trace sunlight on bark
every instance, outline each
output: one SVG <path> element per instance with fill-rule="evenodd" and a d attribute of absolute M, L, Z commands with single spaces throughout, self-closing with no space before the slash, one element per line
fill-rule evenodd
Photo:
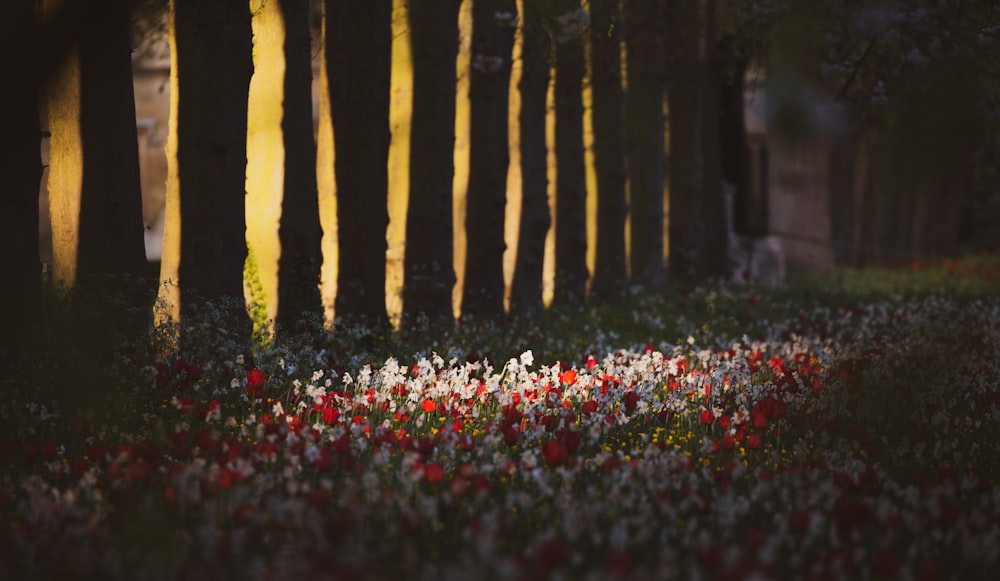
<path fill-rule="evenodd" d="M 52 239 L 53 281 L 59 289 L 67 290 L 74 285 L 76 278 L 80 214 L 83 177 L 83 151 L 80 121 L 81 108 L 80 99 L 80 65 L 78 49 L 73 49 L 51 80 L 48 87 L 47 101 L 50 137 L 50 150 L 48 180 L 49 210 L 52 227 Z"/>
<path fill-rule="evenodd" d="M 254 73 L 250 81 L 248 113 L 246 192 L 246 240 L 256 259 L 259 280 L 264 292 L 268 317 L 272 322 L 277 315 L 278 299 L 278 263 L 280 248 L 278 233 L 284 187 L 285 155 L 282 128 L 284 92 L 285 58 L 284 52 L 285 26 L 279 3 L 250 0 L 254 44 L 253 53 Z M 244 294 L 248 301 L 250 294 L 249 287 L 244 279 Z"/>
<path fill-rule="evenodd" d="M 460 44 L 456 66 L 457 72 L 455 130 L 453 199 L 454 264 L 456 283 L 453 292 L 453 308 L 456 318 L 460 315 L 467 245 L 465 228 L 466 196 L 468 187 L 470 126 L 469 73 L 471 54 L 472 12 L 471 2 L 467 0 L 462 3 L 459 18 Z"/>
<path fill-rule="evenodd" d="M 178 176 L 177 143 L 177 119 L 179 96 L 177 71 L 176 40 L 174 22 L 171 16 L 168 35 L 170 46 L 170 110 L 168 118 L 168 136 L 166 148 L 167 164 L 166 197 L 164 217 L 164 229 L 159 292 L 154 310 L 155 322 L 159 324 L 179 320 L 180 312 L 180 293 L 177 285 L 179 270 L 181 234 L 180 209 L 180 187 Z M 174 4 L 171 0 L 171 13 L 174 9 Z"/>
<path fill-rule="evenodd" d="M 333 142 L 333 132 L 325 50 L 321 50 L 321 63 L 319 70 L 317 149 L 317 180 L 320 220 L 323 231 L 322 246 L 323 263 L 321 270 L 321 292 L 326 323 L 331 324 L 335 316 L 335 299 L 337 290 L 339 250 L 338 237 L 336 187 L 334 175 L 335 152 Z"/>
<path fill-rule="evenodd" d="M 389 121 L 392 134 L 388 162 L 388 201 L 389 224 L 387 229 L 386 278 L 385 292 L 387 313 L 393 326 L 398 327 L 402 311 L 402 290 L 404 279 L 403 268 L 404 264 L 406 223 L 409 187 L 410 120 L 412 116 L 413 76 L 410 36 L 406 5 L 406 0 L 394 0 L 392 23 L 393 30 L 392 51 L 391 91 Z"/>

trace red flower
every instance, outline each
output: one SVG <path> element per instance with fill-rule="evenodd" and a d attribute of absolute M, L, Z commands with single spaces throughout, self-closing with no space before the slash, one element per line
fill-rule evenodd
<path fill-rule="evenodd" d="M 425 478 L 427 482 L 433 484 L 442 481 L 444 477 L 444 471 L 441 465 L 434 463 L 430 463 L 425 466 Z"/>
<path fill-rule="evenodd" d="M 702 410 L 700 414 L 700 422 L 703 424 L 708 425 L 712 424 L 714 420 L 714 416 L 710 410 Z"/>
<path fill-rule="evenodd" d="M 735 446 L 735 441 L 733 436 L 727 433 L 722 440 L 722 448 L 727 451 L 732 450 Z"/>
<path fill-rule="evenodd" d="M 263 389 L 266 378 L 265 374 L 261 369 L 254 368 L 247 371 L 247 395 L 252 399 L 260 399 L 263 395 Z"/>
<path fill-rule="evenodd" d="M 558 466 L 564 464 L 568 458 L 568 451 L 565 444 L 561 441 L 556 439 L 552 439 L 545 442 L 542 447 L 542 452 L 546 462 L 550 466 Z"/>
<path fill-rule="evenodd" d="M 581 412 L 584 414 L 588 414 L 595 413 L 598 409 L 598 402 L 594 400 L 588 400 L 582 405 Z"/>
<path fill-rule="evenodd" d="M 434 411 L 436 407 L 436 405 L 434 401 L 430 399 L 425 399 L 421 405 L 421 409 L 425 412 L 430 413 Z"/>
<path fill-rule="evenodd" d="M 747 437 L 747 447 L 750 449 L 755 450 L 760 448 L 761 444 L 760 436 L 756 434 L 752 434 Z"/>
<path fill-rule="evenodd" d="M 625 409 L 627 414 L 632 414 L 636 410 L 639 396 L 636 392 L 632 391 L 627 391 L 623 396 L 624 403 Z"/>
<path fill-rule="evenodd" d="M 571 385 L 575 383 L 577 378 L 577 373 L 573 369 L 569 369 L 561 374 L 560 378 L 563 383 L 567 385 Z"/>

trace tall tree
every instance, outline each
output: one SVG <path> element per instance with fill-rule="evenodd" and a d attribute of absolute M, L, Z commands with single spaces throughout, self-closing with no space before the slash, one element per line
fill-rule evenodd
<path fill-rule="evenodd" d="M 622 67 L 621 58 L 622 29 L 620 22 L 619 0 L 591 0 L 591 54 L 593 102 L 591 112 L 594 137 L 594 160 L 597 185 L 597 222 L 595 271 L 590 293 L 601 298 L 614 300 L 622 296 L 628 284 L 625 238 L 625 224 L 627 212 L 625 155 L 624 150 Z"/>
<path fill-rule="evenodd" d="M 633 282 L 655 289 L 664 283 L 663 260 L 663 198 L 664 162 L 662 38 L 663 29 L 663 3 L 658 0 L 624 0 L 623 15 L 625 30 L 627 77 L 627 92 L 625 102 L 625 144 L 629 181 L 629 195 L 631 218 L 631 274 Z M 675 110 L 671 108 L 671 125 L 674 120 Z M 675 248 L 671 237 L 671 256 Z M 685 5 L 697 2 L 675 2 Z M 673 203 L 670 218 L 674 218 Z M 671 139 L 672 153 L 674 143 Z"/>
<path fill-rule="evenodd" d="M 53 237 L 53 269 L 55 282 L 67 288 L 83 279 L 109 274 L 144 275 L 145 258 L 134 95 L 133 91 L 128 0 L 110 0 L 94 7 L 98 13 L 93 16 L 103 24 L 84 33 L 49 83 L 48 107 L 50 146 L 49 198 Z M 60 3 L 50 3 L 46 8 L 52 12 Z"/>
<path fill-rule="evenodd" d="M 389 115 L 392 35 L 392 0 L 380 0 L 362 3 L 354 0 L 325 0 L 326 57 L 334 138 L 339 252 L 338 289 L 335 305 L 337 317 L 343 320 L 363 319 L 380 327 L 388 323 L 385 300 L 388 175 L 387 163 L 390 140 Z"/>
<path fill-rule="evenodd" d="M 472 64 L 470 74 L 470 158 L 466 221 L 467 249 L 462 306 L 462 317 L 500 318 L 504 315 L 503 294 L 504 213 L 506 202 L 506 185 L 509 160 L 508 129 L 508 91 L 510 82 L 514 36 L 518 19 L 516 2 L 512 0 L 476 0 L 473 5 Z"/>
<path fill-rule="evenodd" d="M 249 3 L 244 0 L 171 0 L 172 61 L 171 66 L 171 128 L 168 143 L 167 229 L 165 235 L 163 267 L 166 277 L 171 276 L 171 268 L 177 268 L 180 288 L 180 310 L 182 318 L 197 299 L 217 300 L 225 298 L 243 302 L 243 271 L 247 254 L 245 216 L 247 109 L 249 86 L 252 70 L 252 33 Z M 249 332 L 249 319 L 237 323 L 240 332 Z"/>
<path fill-rule="evenodd" d="M 554 303 L 573 308 L 582 307 L 585 297 L 588 273 L 586 263 L 586 173 L 584 161 L 582 83 L 586 68 L 582 38 L 587 22 L 587 14 L 583 10 L 579 0 L 560 0 L 557 5 L 559 15 L 555 20 L 555 94 L 556 118 L 555 138 L 556 160 L 555 281 Z"/>
<path fill-rule="evenodd" d="M 522 68 L 519 90 L 521 105 L 519 120 L 521 169 L 522 177 L 522 201 L 515 268 L 511 287 L 510 310 L 515 314 L 538 318 L 543 313 L 543 274 L 545 242 L 551 221 L 548 198 L 546 127 L 547 97 L 550 80 L 549 68 L 550 40 L 543 27 L 543 21 L 537 2 L 525 2 L 521 60 Z"/>
<path fill-rule="evenodd" d="M 697 275 L 700 204 L 702 177 L 701 171 L 702 161 L 698 122 L 700 77 L 699 48 L 701 40 L 701 27 L 698 2 L 670 2 L 665 21 L 665 33 L 672 41 L 665 44 L 665 61 L 667 69 L 670 157 L 669 188 L 669 268 L 671 277 L 677 280 L 691 279 Z"/>
<path fill-rule="evenodd" d="M 323 309 L 319 287 L 323 256 L 321 247 L 322 233 L 319 217 L 316 165 L 316 145 L 313 132 L 312 105 L 312 59 L 310 29 L 310 0 L 278 0 L 285 25 L 284 54 L 285 64 L 283 114 L 281 124 L 284 148 L 284 170 L 282 210 L 279 232 L 281 251 L 278 268 L 278 293 L 279 303 L 276 321 L 279 327 L 290 328 L 301 315 L 322 317 Z"/>
<path fill-rule="evenodd" d="M 412 320 L 422 312 L 435 321 L 451 321 L 453 317 L 452 304 L 452 290 L 456 281 L 453 262 L 453 229 L 452 222 L 456 96 L 456 61 L 459 43 L 458 16 L 462 0 L 409 0 L 408 11 L 413 59 L 413 108 L 410 150 L 410 187 L 407 213 L 403 300 L 403 320 Z"/>
<path fill-rule="evenodd" d="M 14 57 L 19 54 L 35 55 L 36 34 L 34 0 L 16 0 L 5 9 L 4 19 L 0 19 L 0 57 L 6 61 L 4 70 L 10 73 L 5 94 L 8 103 L 0 109 L 0 125 L 6 129 L 0 139 L 0 249 L 6 258 L 0 262 L 0 299 L 7 309 L 4 325 L 0 325 L 0 350 L 14 350 L 24 345 L 39 314 L 40 281 L 38 192 L 42 169 L 40 151 L 40 132 L 38 98 L 38 70 L 30 60 Z"/>
<path fill-rule="evenodd" d="M 702 65 L 702 86 L 699 110 L 699 126 L 703 160 L 701 180 L 702 199 L 698 224 L 699 244 L 699 276 L 703 278 L 721 276 L 727 267 L 727 232 L 722 178 L 720 118 L 722 88 L 728 67 L 728 60 L 717 41 L 716 0 L 703 0 L 701 4 L 704 40 L 703 53 L 700 58 Z"/>

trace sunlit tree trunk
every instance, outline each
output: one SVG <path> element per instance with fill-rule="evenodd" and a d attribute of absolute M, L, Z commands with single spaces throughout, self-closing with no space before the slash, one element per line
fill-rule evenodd
<path fill-rule="evenodd" d="M 496 319 L 504 315 L 504 283 L 502 257 L 505 249 L 504 234 L 504 216 L 506 201 L 506 183 L 509 160 L 508 141 L 508 100 L 512 55 L 517 19 L 517 9 L 515 0 L 475 0 L 473 6 L 472 63 L 470 73 L 470 160 L 466 223 L 467 249 L 461 313 L 463 317 Z"/>
<path fill-rule="evenodd" d="M 392 35 L 392 1 L 325 0 L 326 41 L 325 47 L 334 138 L 339 250 L 338 287 L 335 309 L 340 322 L 361 319 L 377 326 L 388 325 L 385 293 L 388 214 L 388 174 L 387 163 L 390 140 L 389 115 Z"/>
<path fill-rule="evenodd" d="M 623 127 L 623 108 L 624 98 L 621 69 L 621 35 L 619 0 L 591 0 L 591 47 L 593 104 L 591 113 L 594 133 L 594 158 L 597 181 L 598 214 L 597 219 L 595 272 L 591 288 L 592 295 L 613 300 L 622 296 L 628 284 L 625 239 L 625 223 L 627 211 L 626 194 L 626 175 Z"/>
<path fill-rule="evenodd" d="M 422 312 L 433 321 L 451 322 L 453 318 L 452 291 L 456 281 L 453 262 L 453 196 L 456 90 L 456 61 L 459 43 L 458 18 L 461 0 L 410 0 L 408 7 L 413 60 L 413 109 L 410 150 L 410 186 L 406 228 L 406 244 L 404 268 L 403 315 L 405 321 L 412 321 Z"/>
<path fill-rule="evenodd" d="M 581 7 L 579 0 L 560 0 L 555 27 L 555 91 L 556 123 L 555 134 L 556 168 L 555 274 L 554 304 L 575 308 L 583 307 L 588 275 L 586 261 L 586 178 L 584 161 L 582 83 L 585 72 L 585 64 L 582 39 L 583 29 L 576 25 L 574 14 L 579 14 Z"/>
<path fill-rule="evenodd" d="M 514 314 L 537 318 L 543 313 L 543 273 L 545 242 L 551 223 L 547 192 L 546 102 L 550 78 L 549 69 L 550 40 L 542 25 L 542 20 L 536 2 L 525 2 L 522 50 L 522 73 L 519 87 L 521 106 L 519 122 L 522 183 L 522 201 L 516 261 L 510 297 L 510 309 Z"/>
<path fill-rule="evenodd" d="M 284 57 L 285 63 L 283 116 L 281 125 L 284 145 L 284 186 L 279 236 L 281 251 L 278 267 L 278 288 L 279 302 L 276 322 L 280 328 L 291 329 L 298 318 L 304 315 L 322 320 L 323 310 L 319 288 L 322 259 L 322 229 L 319 218 L 316 165 L 316 146 L 313 131 L 312 104 L 312 59 L 310 29 L 310 0 L 280 0 L 280 6 L 285 25 Z"/>
<path fill-rule="evenodd" d="M 168 232 L 180 237 L 179 244 L 165 242 L 163 264 L 166 269 L 171 262 L 166 253 L 177 251 L 179 260 L 180 310 L 183 318 L 197 300 L 231 299 L 243 305 L 243 268 L 247 256 L 245 210 L 247 107 L 252 65 L 251 14 L 247 0 L 171 0 L 171 18 L 173 42 L 171 99 L 173 115 L 168 150 L 168 215 L 179 219 L 179 224 Z M 238 314 L 237 333 L 249 332 L 249 319 Z"/>
<path fill-rule="evenodd" d="M 624 33 L 626 45 L 627 89 L 625 104 L 625 143 L 629 182 L 629 196 L 631 216 L 631 275 L 634 282 L 649 288 L 658 288 L 664 283 L 663 260 L 663 197 L 664 163 L 662 36 L 663 9 L 662 2 L 647 0 L 624 0 Z M 671 106 L 671 122 L 674 117 L 674 110 Z M 671 254 L 675 248 L 671 237 Z"/>
<path fill-rule="evenodd" d="M 109 274 L 143 276 L 145 269 L 145 258 L 134 97 L 132 84 L 131 45 L 127 0 L 110 0 L 94 7 L 94 16 L 104 25 L 87 30 L 50 81 L 48 100 L 50 143 L 49 195 L 53 237 L 53 260 L 54 280 L 61 286 L 67 288 L 85 280 Z"/>
<path fill-rule="evenodd" d="M 27 58 L 3 68 L 12 73 L 4 93 L 6 99 L 5 106 L 0 109 L 0 126 L 5 128 L 0 138 L 0 249 L 5 257 L 0 263 L 0 300 L 5 307 L 4 323 L 0 325 L 0 350 L 14 350 L 26 345 L 39 316 L 40 281 L 38 192 L 42 170 L 40 151 L 40 136 L 37 71 Z M 15 59 L 15 49 L 31 56 L 35 49 L 35 14 L 33 0 L 16 0 L 7 6 L 0 22 L 0 47 L 6 48 L 0 58 Z"/>
<path fill-rule="evenodd" d="M 702 164 L 698 122 L 700 75 L 699 55 L 700 25 L 698 1 L 671 1 L 667 10 L 665 32 L 669 41 L 665 43 L 668 91 L 670 157 L 669 190 L 669 267 L 671 278 L 677 280 L 691 279 L 695 276 L 699 258 L 698 233 L 702 176 L 701 171 Z M 633 216 L 636 211 L 633 197 Z"/>

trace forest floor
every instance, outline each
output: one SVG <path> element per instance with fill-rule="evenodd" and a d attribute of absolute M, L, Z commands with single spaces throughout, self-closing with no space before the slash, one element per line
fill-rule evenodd
<path fill-rule="evenodd" d="M 1000 558 L 1000 257 L 974 257 L 838 272 L 834 280 L 794 279 L 776 287 L 721 283 L 631 295 L 618 305 L 589 304 L 583 311 L 547 312 L 543 321 L 405 328 L 383 334 L 361 327 L 241 344 L 212 311 L 183 328 L 184 348 L 171 352 L 163 335 L 124 337 L 111 333 L 116 305 L 81 296 L 72 305 L 49 298 L 33 355 L 0 359 L 0 578 L 309 578 L 688 579 L 932 579 L 992 577 Z"/>

